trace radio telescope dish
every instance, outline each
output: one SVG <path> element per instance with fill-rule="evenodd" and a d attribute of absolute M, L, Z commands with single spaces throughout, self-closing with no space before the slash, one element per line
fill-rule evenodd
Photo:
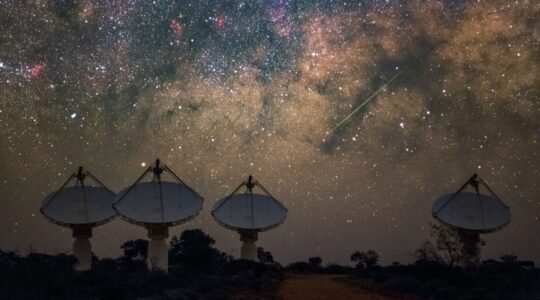
<path fill-rule="evenodd" d="M 276 199 L 258 182 L 253 182 L 252 176 L 249 176 L 248 181 L 241 184 L 228 196 L 218 201 L 213 209 L 212 214 L 215 220 L 221 225 L 225 227 L 239 232 L 243 243 L 241 250 L 241 259 L 256 260 L 256 248 L 255 243 L 258 239 L 258 232 L 266 231 L 278 226 L 285 221 L 287 214 L 287 209 Z M 253 187 L 257 186 L 266 194 L 253 194 Z M 247 186 L 245 193 L 236 194 L 243 186 Z"/>
<path fill-rule="evenodd" d="M 438 199 L 433 206 L 434 216 L 442 222 L 454 227 L 474 231 L 481 233 L 487 233 L 499 230 L 510 222 L 510 213 L 509 208 L 502 203 L 499 199 L 492 196 L 485 195 L 467 192 L 463 192 L 458 195 L 446 195 Z"/>
<path fill-rule="evenodd" d="M 198 214 L 202 207 L 202 198 L 187 186 L 173 182 L 168 182 L 154 181 L 150 182 L 139 183 L 135 186 L 124 189 L 120 194 L 125 194 L 121 201 L 115 204 L 115 209 L 129 222 L 143 226 L 157 224 L 161 225 L 174 226 L 186 222 Z"/>
<path fill-rule="evenodd" d="M 162 165 L 158 158 L 155 165 L 148 168 L 139 178 L 136 182 L 119 193 L 113 207 L 120 215 L 126 221 L 146 228 L 150 239 L 147 265 L 152 269 L 159 269 L 166 272 L 168 268 L 168 246 L 165 240 L 168 238 L 168 228 L 187 222 L 198 215 L 202 208 L 203 198 L 170 170 L 166 165 Z M 161 176 L 163 172 L 169 173 L 175 181 L 162 181 Z M 145 176 L 151 173 L 153 177 L 151 182 L 141 182 Z"/>
<path fill-rule="evenodd" d="M 479 235 L 500 230 L 510 222 L 510 210 L 484 181 L 475 174 L 456 192 L 445 195 L 436 200 L 432 208 L 432 214 L 437 220 L 446 225 L 457 230 L 462 241 L 473 251 L 477 251 L 475 244 L 480 241 Z M 464 192 L 465 188 L 469 185 L 475 189 L 475 193 L 469 192 Z M 484 186 L 490 194 L 480 194 L 480 186 Z"/>
<path fill-rule="evenodd" d="M 92 228 L 105 223 L 113 219 L 117 215 L 112 206 L 116 195 L 106 187 L 93 175 L 79 166 L 78 172 L 71 175 L 59 190 L 47 196 L 43 201 L 40 211 L 49 221 L 62 226 L 71 228 L 75 239 L 73 247 L 73 253 L 78 260 L 75 268 L 81 271 L 91 269 L 91 244 L 89 239 L 92 235 Z M 94 180 L 97 186 L 86 185 L 85 180 L 88 177 Z M 69 187 L 69 184 L 74 181 L 74 185 Z"/>

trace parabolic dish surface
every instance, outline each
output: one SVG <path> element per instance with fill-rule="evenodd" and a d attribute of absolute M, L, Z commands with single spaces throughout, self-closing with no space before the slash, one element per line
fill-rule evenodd
<path fill-rule="evenodd" d="M 98 225 L 106 222 L 117 214 L 112 207 L 115 197 L 113 193 L 101 187 L 84 186 L 74 186 L 65 188 L 49 195 L 43 201 L 41 212 L 51 221 L 64 226 L 79 225 Z"/>
<path fill-rule="evenodd" d="M 217 221 L 224 226 L 233 229 L 240 229 L 264 231 L 272 228 L 282 223 L 285 219 L 287 215 L 287 209 L 277 200 L 269 196 L 258 194 L 244 193 L 246 194 L 235 194 L 220 200 L 215 206 L 212 214 Z"/>
<path fill-rule="evenodd" d="M 434 203 L 432 211 L 434 217 L 451 226 L 463 229 L 487 233 L 500 229 L 510 222 L 510 212 L 509 208 L 496 198 L 491 196 L 473 193 L 464 192 L 455 195 L 449 194 L 441 197 Z"/>
<path fill-rule="evenodd" d="M 171 226 L 180 224 L 190 219 L 198 214 L 202 208 L 203 200 L 198 194 L 188 187 L 180 183 L 160 181 L 139 183 L 132 187 L 128 187 L 118 194 L 117 201 L 114 207 L 122 217 L 130 222 L 141 225 L 156 224 L 163 224 Z"/>

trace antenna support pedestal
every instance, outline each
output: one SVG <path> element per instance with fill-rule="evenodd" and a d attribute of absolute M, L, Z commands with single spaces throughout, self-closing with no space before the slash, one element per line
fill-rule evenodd
<path fill-rule="evenodd" d="M 73 226 L 72 229 L 72 236 L 77 239 L 88 239 L 92 237 L 92 227 L 90 226 Z"/>
<path fill-rule="evenodd" d="M 148 252 L 147 265 L 149 270 L 159 270 L 168 273 L 168 244 L 166 240 L 169 236 L 167 226 L 161 226 L 147 226 L 148 236 L 150 239 L 148 247 Z"/>
<path fill-rule="evenodd" d="M 258 232 L 254 230 L 241 230 L 239 231 L 240 235 L 240 240 L 242 241 L 241 252 L 241 259 L 243 259 L 255 261 L 257 260 L 257 250 L 255 242 L 258 240 Z"/>
<path fill-rule="evenodd" d="M 75 239 L 73 245 L 73 254 L 76 258 L 77 262 L 75 265 L 75 270 L 80 271 L 86 271 L 91 269 L 91 259 L 92 255 L 91 248 L 91 243 L 89 239 L 92 237 L 92 227 L 88 226 L 76 226 L 72 228 L 72 235 Z"/>

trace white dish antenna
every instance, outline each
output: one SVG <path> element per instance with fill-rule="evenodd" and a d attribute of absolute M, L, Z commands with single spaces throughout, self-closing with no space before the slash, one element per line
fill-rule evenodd
<path fill-rule="evenodd" d="M 228 196 L 218 201 L 212 211 L 212 215 L 219 224 L 225 227 L 239 232 L 243 243 L 241 250 L 241 258 L 252 260 L 256 260 L 256 248 L 255 243 L 258 239 L 258 233 L 269 230 L 279 225 L 285 221 L 287 214 L 287 209 L 276 199 L 257 181 L 253 182 L 252 176 L 249 176 L 248 181 L 243 182 Z M 253 187 L 258 186 L 265 194 L 253 194 Z M 247 191 L 238 194 L 236 193 L 245 185 Z"/>
<path fill-rule="evenodd" d="M 74 267 L 81 271 L 91 269 L 91 245 L 89 239 L 92 235 L 92 228 L 105 223 L 113 219 L 116 215 L 115 211 L 112 207 L 116 195 L 104 185 L 90 172 L 79 167 L 78 172 L 71 175 L 59 190 L 47 196 L 43 201 L 40 211 L 48 220 L 56 224 L 67 227 L 72 229 L 75 240 L 73 247 L 73 252 L 79 262 Z M 92 178 L 96 186 L 87 185 L 86 178 Z M 73 182 L 74 186 L 68 186 Z"/>
<path fill-rule="evenodd" d="M 510 209 L 496 195 L 483 180 L 475 174 L 455 193 L 446 195 L 439 198 L 434 204 L 432 210 L 433 216 L 444 224 L 455 228 L 472 231 L 480 233 L 487 233 L 499 230 L 505 226 L 510 222 Z M 489 195 L 481 194 L 479 189 L 481 185 L 485 186 L 490 193 Z M 467 192 L 462 192 L 468 185 L 472 186 L 476 191 L 475 193 Z"/>
<path fill-rule="evenodd" d="M 139 225 L 144 226 L 156 224 L 162 225 L 173 226 L 180 224 L 189 220 L 198 214 L 202 208 L 202 198 L 188 186 L 174 182 L 166 182 L 155 180 L 156 181 L 139 183 L 131 187 L 124 189 L 119 195 L 123 195 L 114 206 L 121 216 L 129 222 Z"/>
<path fill-rule="evenodd" d="M 433 204 L 432 213 L 435 218 L 445 225 L 457 230 L 461 240 L 465 245 L 465 251 L 473 257 L 480 254 L 478 245 L 480 239 L 479 235 L 500 230 L 510 222 L 510 210 L 484 181 L 475 174 L 454 194 L 448 194 L 441 197 Z M 476 192 L 464 192 L 467 186 L 472 186 Z M 482 185 L 490 194 L 480 194 L 480 188 Z"/>
<path fill-rule="evenodd" d="M 158 269 L 166 272 L 168 268 L 168 247 L 165 241 L 168 237 L 168 227 L 179 225 L 192 219 L 199 214 L 202 208 L 203 198 L 176 175 L 172 170 L 157 159 L 155 165 L 148 168 L 139 178 L 136 182 L 119 193 L 113 206 L 123 219 L 129 222 L 147 228 L 150 240 L 148 258 L 148 265 L 150 269 Z M 160 180 L 163 172 L 168 173 L 174 180 L 173 182 Z M 149 182 L 141 182 L 146 176 L 151 174 L 153 179 Z"/>

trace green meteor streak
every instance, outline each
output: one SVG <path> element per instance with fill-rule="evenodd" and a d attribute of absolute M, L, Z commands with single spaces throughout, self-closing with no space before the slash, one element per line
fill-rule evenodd
<path fill-rule="evenodd" d="M 355 114 L 372 99 L 379 93 L 388 85 L 402 73 L 401 71 L 395 75 L 388 81 L 383 85 L 369 97 L 356 108 L 332 129 L 327 135 L 329 135 L 349 119 Z"/>

